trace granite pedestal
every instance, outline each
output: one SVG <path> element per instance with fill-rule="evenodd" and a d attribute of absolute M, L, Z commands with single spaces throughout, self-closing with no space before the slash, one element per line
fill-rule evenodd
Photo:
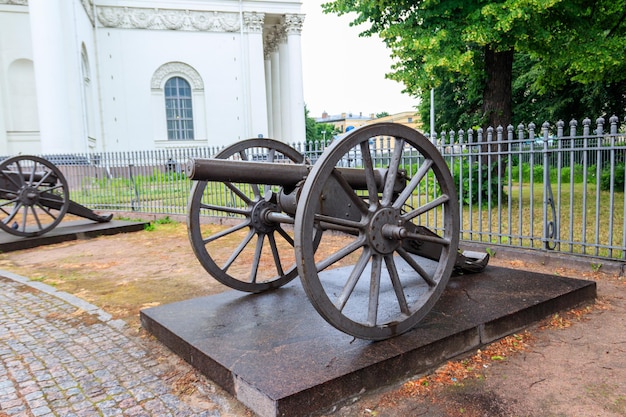
<path fill-rule="evenodd" d="M 594 301 L 596 294 L 595 282 L 488 266 L 482 273 L 451 278 L 445 292 L 431 311 L 415 329 L 403 335 L 379 343 L 356 339 L 339 331 L 325 322 L 309 302 L 298 279 L 274 292 L 252 295 L 231 290 L 224 293 L 141 310 L 142 325 L 164 344 L 259 415 L 263 417 L 308 415 L 316 413 L 353 396 L 432 370 L 447 360 L 522 329 L 556 312 Z"/>
<path fill-rule="evenodd" d="M 16 236 L 2 231 L 0 231 L 0 252 L 8 252 L 26 249 L 68 241 L 105 235 L 112 235 L 120 233 L 125 233 L 143 230 L 145 226 L 149 222 L 137 221 L 126 221 L 114 220 L 107 222 L 100 223 L 89 220 L 62 221 L 58 226 L 41 236 L 29 237 Z"/>

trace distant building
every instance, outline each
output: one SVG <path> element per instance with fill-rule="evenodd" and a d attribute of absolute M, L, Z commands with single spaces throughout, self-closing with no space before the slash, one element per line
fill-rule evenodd
<path fill-rule="evenodd" d="M 368 116 L 363 116 L 361 112 L 357 115 L 351 113 L 342 113 L 339 115 L 329 115 L 328 113 L 324 112 L 320 118 L 314 119 L 318 123 L 325 123 L 334 125 L 336 129 L 339 133 L 344 133 L 363 125 L 374 119 L 376 115 L 372 114 Z"/>
<path fill-rule="evenodd" d="M 372 120 L 368 121 L 367 124 L 373 124 L 387 122 L 391 122 L 401 124 L 407 126 L 416 130 L 421 130 L 423 126 L 420 119 L 418 114 L 414 111 L 406 111 L 382 117 Z M 383 148 L 391 146 L 387 141 L 387 137 L 380 136 L 375 139 L 378 143 L 376 145 Z"/>
<path fill-rule="evenodd" d="M 420 130 L 423 126 L 418 114 L 414 111 L 407 111 L 377 118 L 371 113 L 370 116 L 363 116 L 361 112 L 357 117 L 350 113 L 341 113 L 341 115 L 333 116 L 324 112 L 320 118 L 315 119 L 317 123 L 324 123 L 333 124 L 338 130 L 339 134 L 346 133 L 355 128 L 366 125 L 385 122 L 399 123 L 417 130 Z"/>
<path fill-rule="evenodd" d="M 420 130 L 423 126 L 420 119 L 418 114 L 414 111 L 406 111 L 370 120 L 366 124 L 380 123 L 385 122 L 390 122 L 402 124 L 417 130 Z"/>
<path fill-rule="evenodd" d="M 305 129 L 300 36 L 304 17 L 298 0 L 0 0 L 0 155 L 23 153 L 62 153 L 139 150 L 176 147 L 225 145 L 245 138 L 264 136 L 291 142 L 305 140 Z"/>

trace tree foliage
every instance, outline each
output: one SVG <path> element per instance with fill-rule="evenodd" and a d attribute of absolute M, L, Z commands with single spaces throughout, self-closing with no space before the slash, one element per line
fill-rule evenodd
<path fill-rule="evenodd" d="M 330 141 L 334 135 L 339 133 L 333 124 L 325 123 L 317 123 L 314 118 L 309 116 L 309 110 L 305 107 L 305 119 L 306 141 L 309 142 L 321 141 L 325 139 Z"/>
<path fill-rule="evenodd" d="M 608 85 L 620 85 L 626 77 L 626 0 L 600 0 L 592 2 L 584 0 L 336 0 L 323 5 L 324 11 L 340 14 L 357 13 L 352 25 L 364 24 L 363 36 L 379 35 L 390 49 L 395 62 L 387 76 L 404 84 L 406 93 L 426 98 L 430 89 L 434 87 L 437 95 L 458 104 L 462 114 L 482 125 L 505 125 L 512 122 L 515 101 L 522 104 L 528 96 L 536 103 L 538 98 L 578 90 L 588 93 Z"/>

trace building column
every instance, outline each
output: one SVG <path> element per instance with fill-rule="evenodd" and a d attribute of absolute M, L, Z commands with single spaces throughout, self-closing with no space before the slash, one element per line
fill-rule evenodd
<path fill-rule="evenodd" d="M 281 104 L 280 100 L 281 96 L 280 63 L 278 48 L 280 37 L 279 33 L 275 27 L 267 33 L 266 40 L 265 51 L 269 61 L 269 69 L 266 75 L 268 79 L 268 97 L 269 101 L 268 108 L 268 113 L 269 123 L 271 127 L 270 132 L 270 137 L 278 140 L 282 140 L 281 115 Z"/>
<path fill-rule="evenodd" d="M 37 94 L 37 101 L 42 153 L 64 153 L 86 151 L 86 139 L 83 122 L 83 109 L 81 101 L 80 49 L 74 24 L 76 11 L 74 2 L 65 0 L 28 0 L 33 48 L 34 75 Z"/>
<path fill-rule="evenodd" d="M 246 12 L 243 14 L 244 22 L 244 30 L 247 32 L 245 36 L 247 43 L 247 55 L 248 63 L 246 71 L 244 75 L 247 79 L 249 98 L 247 105 L 248 107 L 247 112 L 249 116 L 249 131 L 252 137 L 268 137 L 267 108 L 267 95 L 265 77 L 265 65 L 263 35 L 264 14 L 255 12 Z"/>
<path fill-rule="evenodd" d="M 291 124 L 288 117 L 291 115 L 290 96 L 289 91 L 290 93 L 291 86 L 290 82 L 289 51 L 287 43 L 287 37 L 284 22 L 282 22 L 278 28 L 278 45 L 279 67 L 280 93 L 280 106 L 281 140 L 288 143 L 294 141 L 291 131 Z"/>
<path fill-rule="evenodd" d="M 8 137 L 6 128 L 6 124 L 4 118 L 4 107 L 7 105 L 3 101 L 2 95 L 0 95 L 0 153 L 3 155 L 7 155 L 9 152 L 8 141 Z"/>
<path fill-rule="evenodd" d="M 270 58 L 266 52 L 265 55 L 265 74 L 266 96 L 267 122 L 268 124 L 268 137 L 273 138 L 274 136 L 273 122 L 272 107 L 272 91 L 271 68 L 271 62 Z"/>
<path fill-rule="evenodd" d="M 288 14 L 284 16 L 283 21 L 287 37 L 288 62 L 289 72 L 289 98 L 290 110 L 288 118 L 290 125 L 290 141 L 301 143 L 306 142 L 306 133 L 304 111 L 303 82 L 302 71 L 301 36 L 304 15 Z"/>

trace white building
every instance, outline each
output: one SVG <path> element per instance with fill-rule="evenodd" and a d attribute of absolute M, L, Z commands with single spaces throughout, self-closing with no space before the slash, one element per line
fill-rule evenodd
<path fill-rule="evenodd" d="M 0 155 L 138 150 L 174 147 L 226 145 L 250 137 L 270 137 L 286 141 L 305 141 L 300 35 L 304 18 L 299 0 L 0 0 Z"/>

